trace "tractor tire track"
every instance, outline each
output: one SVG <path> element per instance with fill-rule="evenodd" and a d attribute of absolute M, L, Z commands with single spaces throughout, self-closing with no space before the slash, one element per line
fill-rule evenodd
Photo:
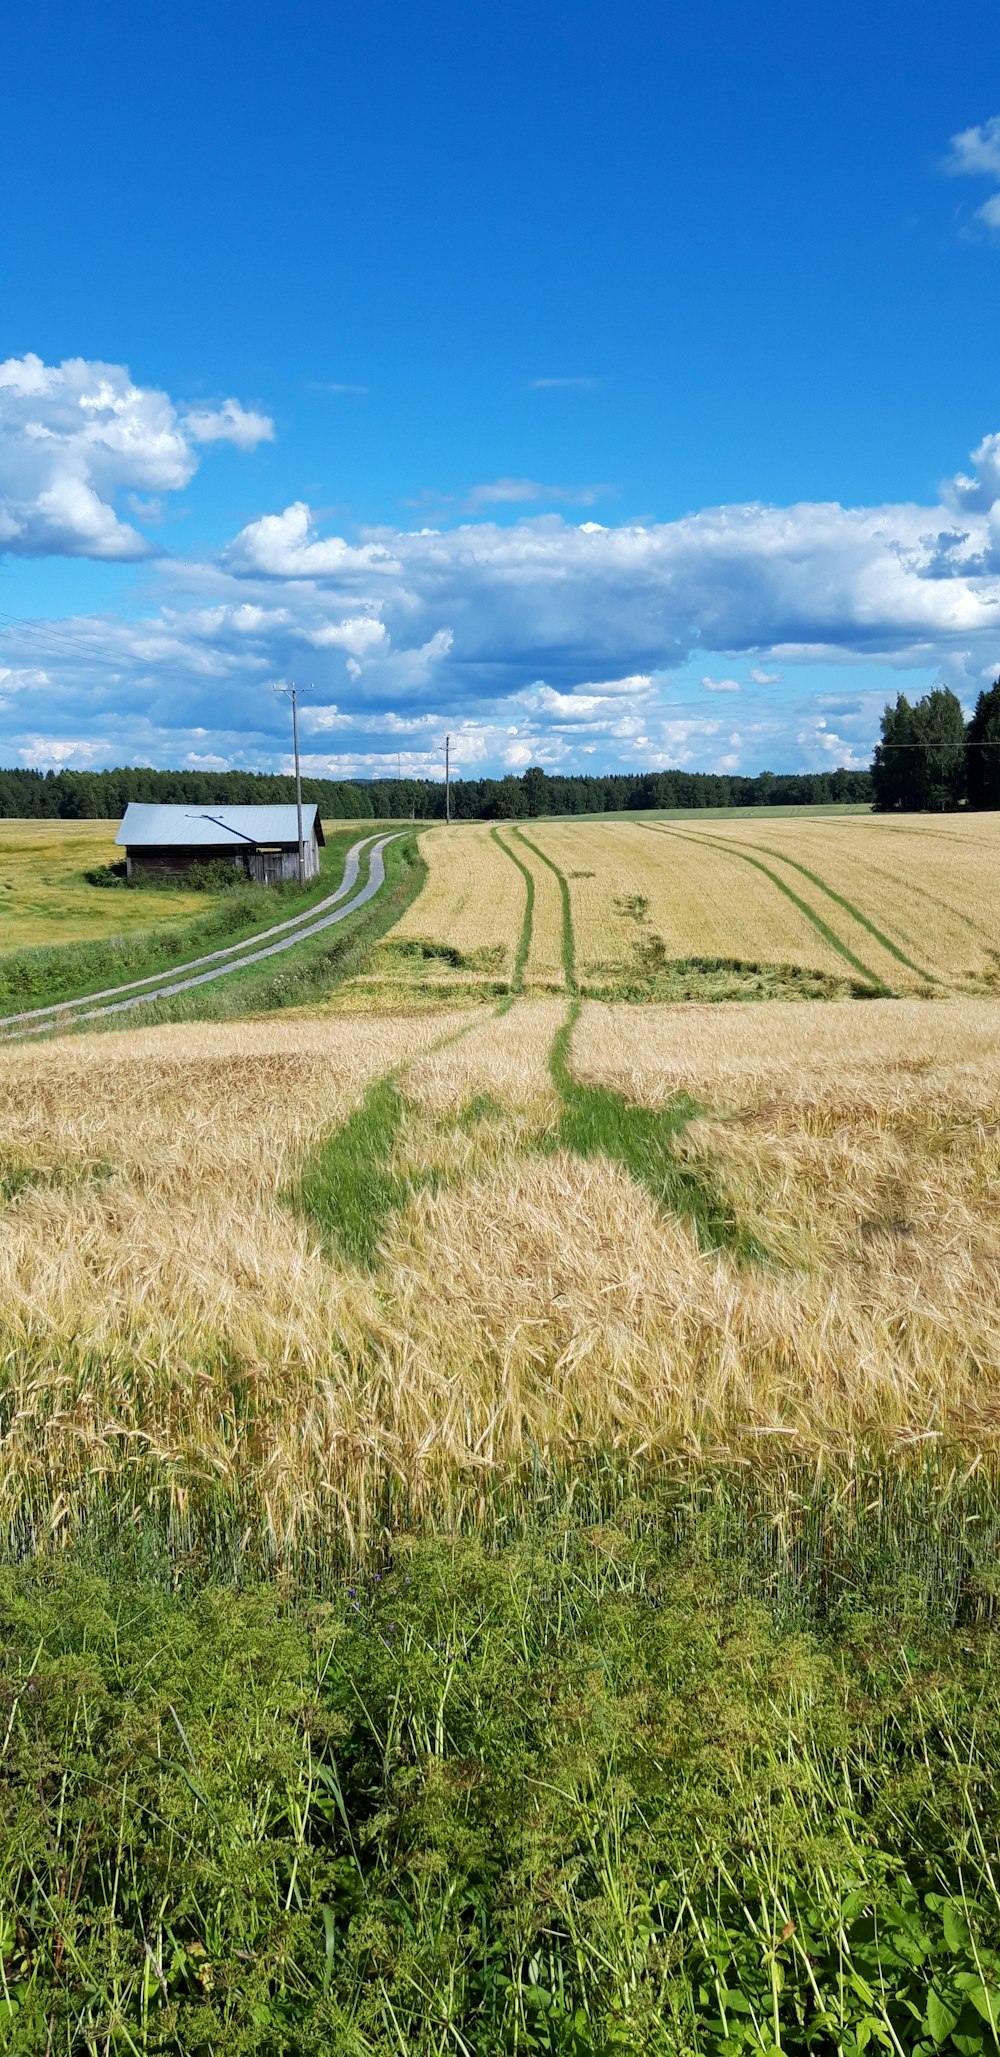
<path fill-rule="evenodd" d="M 935 975 L 913 961 L 851 901 L 831 887 L 817 874 L 779 850 L 749 842 L 743 846 L 774 859 L 799 873 L 841 907 L 893 957 L 918 976 L 931 983 L 942 983 Z M 722 840 L 709 839 L 715 841 L 717 847 L 722 847 Z"/>
<path fill-rule="evenodd" d="M 856 956 L 822 917 L 776 873 L 759 859 L 733 843 L 719 841 L 704 835 L 691 835 L 662 824 L 639 823 L 651 833 L 663 833 L 694 844 L 713 848 L 748 864 L 759 871 L 790 900 L 830 947 L 859 973 L 874 993 L 885 998 L 890 995 L 890 990 L 878 974 Z"/>
<path fill-rule="evenodd" d="M 526 899 L 521 931 L 516 948 L 511 978 L 510 998 L 518 997 L 523 991 L 524 974 L 530 951 L 532 938 L 535 884 L 530 868 L 526 866 L 502 838 L 498 826 L 491 829 L 491 837 L 520 871 L 525 882 Z"/>
<path fill-rule="evenodd" d="M 560 888 L 562 915 L 562 960 L 567 989 L 571 995 L 577 996 L 578 990 L 575 967 L 575 943 L 572 921 L 571 902 L 568 882 L 560 867 L 537 846 L 520 828 L 512 827 L 512 834 L 525 844 L 555 875 Z"/>

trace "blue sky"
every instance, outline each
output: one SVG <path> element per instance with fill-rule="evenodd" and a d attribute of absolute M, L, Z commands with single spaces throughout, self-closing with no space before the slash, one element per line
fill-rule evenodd
<path fill-rule="evenodd" d="M 816 4 L 484 4 L 355 0 L 335 5 L 105 4 L 94 12 L 41 0 L 6 21 L 0 275 L 0 762 L 282 764 L 287 710 L 268 685 L 291 676 L 315 683 L 304 746 L 316 771 L 433 770 L 449 727 L 461 769 L 802 766 L 866 761 L 885 697 L 947 679 L 967 702 L 1000 668 L 1000 425 L 996 325 L 1000 251 L 1000 21 L 994 4 L 907 0 Z"/>

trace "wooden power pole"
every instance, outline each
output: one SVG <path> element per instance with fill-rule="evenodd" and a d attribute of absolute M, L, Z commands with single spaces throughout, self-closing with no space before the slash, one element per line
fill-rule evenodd
<path fill-rule="evenodd" d="M 446 822 L 450 823 L 450 734 L 446 734 L 445 745 L 445 786 Z"/>

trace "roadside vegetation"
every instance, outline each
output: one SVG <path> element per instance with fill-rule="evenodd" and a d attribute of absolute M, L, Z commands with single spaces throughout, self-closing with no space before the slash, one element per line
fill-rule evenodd
<path fill-rule="evenodd" d="M 873 1587 L 863 1521 L 849 1544 L 831 1527 L 840 1580 L 828 1603 L 787 1576 L 755 1584 L 724 1536 L 725 1503 L 690 1509 L 683 1541 L 670 1543 L 669 1507 L 646 1500 L 639 1529 L 549 1522 L 493 1551 L 459 1541 L 406 1544 L 311 1596 L 249 1586 L 236 1591 L 147 1560 L 37 1559 L 0 1579 L 0 1677 L 5 1703 L 0 1871 L 4 2047 L 17 2057 L 41 2052 L 316 2053 L 580 2057 L 886 2050 L 964 2056 L 996 2048 L 1000 2003 L 1000 1921 L 995 1860 L 1000 1824 L 1000 1707 L 991 1596 L 953 1553 L 956 1603 L 925 1609 L 919 1584 L 889 1557 Z"/>
<path fill-rule="evenodd" d="M 105 941 L 0 957 L 0 1033 L 3 1015 L 99 995 L 119 986 L 167 976 L 209 953 L 236 944 L 304 912 L 329 895 L 341 879 L 348 850 L 358 839 L 354 829 L 332 836 L 322 854 L 320 876 L 301 891 L 295 883 L 260 887 L 241 880 L 215 891 L 201 919 L 181 926 L 149 928 Z M 375 899 L 328 931 L 302 941 L 292 955 L 234 972 L 224 980 L 163 1000 L 153 991 L 142 1007 L 142 1021 L 236 1018 L 250 1012 L 313 1003 L 327 997 L 344 978 L 356 973 L 377 938 L 398 919 L 424 880 L 424 867 L 411 836 L 404 833 L 385 850 L 386 884 Z M 362 853 L 359 883 L 366 877 L 370 852 Z M 120 1026 L 120 1016 L 88 1027 Z M 147 897 L 169 903 L 174 895 L 155 893 Z"/>

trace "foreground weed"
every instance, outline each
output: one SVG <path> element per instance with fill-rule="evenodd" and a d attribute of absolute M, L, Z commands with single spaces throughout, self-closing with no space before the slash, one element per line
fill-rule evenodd
<path fill-rule="evenodd" d="M 135 1579 L 109 1558 L 101 1577 L 64 1558 L 0 1576 L 0 1690 L 5 1803 L 0 1832 L 0 2035 L 13 2057 L 56 2052 L 289 2057 L 335 2050 L 351 2057 L 516 2057 L 734 2057 L 891 2049 L 900 2057 L 977 2057 L 1000 2046 L 1000 1679 L 993 1632 L 935 1633 L 898 1592 L 876 1618 L 862 1589 L 837 1635 L 806 1621 L 791 1633 L 766 1609 L 732 1599 L 726 1569 L 687 1571 L 665 1557 L 656 1530 L 642 1540 L 576 1525 L 497 1552 L 448 1541 L 400 1552 L 318 1601 Z"/>

